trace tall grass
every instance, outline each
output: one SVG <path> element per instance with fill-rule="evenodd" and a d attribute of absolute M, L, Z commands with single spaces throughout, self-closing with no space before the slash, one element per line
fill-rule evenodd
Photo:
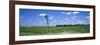
<path fill-rule="evenodd" d="M 24 36 L 33 35 L 45 35 L 56 34 L 60 34 L 65 33 L 63 34 L 71 33 L 69 34 L 80 33 L 89 33 L 90 31 L 89 25 L 83 25 L 85 26 L 81 25 L 83 26 L 80 25 L 78 26 L 67 26 L 59 27 L 53 26 L 49 26 L 49 30 L 48 27 L 44 26 L 40 26 L 34 27 L 36 26 L 29 27 L 25 27 L 21 26 L 20 29 L 20 36 Z"/>

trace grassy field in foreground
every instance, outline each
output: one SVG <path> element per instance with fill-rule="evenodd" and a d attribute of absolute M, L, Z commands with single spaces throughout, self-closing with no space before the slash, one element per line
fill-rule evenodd
<path fill-rule="evenodd" d="M 68 34 L 81 33 L 89 33 L 90 31 L 89 32 L 90 28 L 89 30 L 89 25 L 80 26 L 82 25 L 78 26 L 74 26 L 76 25 L 72 26 L 66 26 L 62 27 L 50 26 L 48 30 L 48 27 L 42 27 L 44 26 L 38 27 L 33 26 L 31 27 L 22 27 L 21 25 L 20 30 L 20 36 L 24 36 L 33 35 L 44 35 L 57 34 L 63 34 L 61 33 L 65 34 L 70 33 Z"/>

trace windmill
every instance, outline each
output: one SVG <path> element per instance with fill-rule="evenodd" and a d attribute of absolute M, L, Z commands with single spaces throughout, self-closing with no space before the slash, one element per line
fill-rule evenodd
<path fill-rule="evenodd" d="M 45 17 L 48 29 L 49 31 L 49 21 L 47 13 L 44 17 Z"/>

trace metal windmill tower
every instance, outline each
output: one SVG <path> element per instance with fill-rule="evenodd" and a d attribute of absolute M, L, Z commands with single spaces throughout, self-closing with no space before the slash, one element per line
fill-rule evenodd
<path fill-rule="evenodd" d="M 49 31 L 49 22 L 48 15 L 46 13 L 45 17 L 48 29 Z"/>

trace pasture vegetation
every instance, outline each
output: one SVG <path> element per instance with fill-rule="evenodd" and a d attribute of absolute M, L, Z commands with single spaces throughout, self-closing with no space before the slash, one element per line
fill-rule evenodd
<path fill-rule="evenodd" d="M 82 33 L 89 33 L 90 32 L 90 28 L 89 25 L 68 25 L 62 26 L 59 25 L 55 26 L 49 26 L 49 28 L 46 26 L 32 26 L 30 27 L 20 26 L 20 36 L 24 36 L 37 35 L 47 35 L 60 34 L 69 34 Z"/>

